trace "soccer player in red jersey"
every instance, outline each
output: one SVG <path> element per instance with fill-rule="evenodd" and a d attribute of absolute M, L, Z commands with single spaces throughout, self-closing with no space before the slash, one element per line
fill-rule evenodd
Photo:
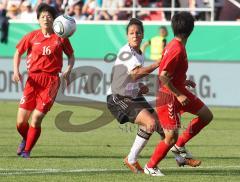
<path fill-rule="evenodd" d="M 17 117 L 17 130 L 23 139 L 17 150 L 17 154 L 29 159 L 31 150 L 39 138 L 41 131 L 41 124 L 43 119 L 52 106 L 56 97 L 60 83 L 59 74 L 61 71 L 63 63 L 63 52 L 68 56 L 68 65 L 66 69 L 63 73 L 63 77 L 69 85 L 69 76 L 73 67 L 75 59 L 72 47 L 68 38 L 63 39 L 54 34 L 52 27 L 53 22 L 57 15 L 56 9 L 42 2 L 37 9 L 37 18 L 40 25 L 40 29 L 31 32 L 24 36 L 21 41 L 17 44 L 16 49 L 17 47 L 14 57 L 14 72 L 13 79 L 16 83 L 21 80 L 21 75 L 19 71 L 19 66 L 21 58 L 24 52 L 27 52 L 27 63 L 28 77 L 19 106 Z M 31 115 L 31 121 L 30 125 L 27 123 Z"/>
<path fill-rule="evenodd" d="M 149 161 L 145 166 L 144 172 L 153 176 L 163 176 L 163 175 L 158 168 L 157 165 L 166 155 L 170 149 L 179 157 L 177 161 L 179 165 L 189 165 L 195 167 L 200 165 L 201 161 L 193 159 L 190 153 L 184 148 L 185 144 L 202 130 L 205 126 L 209 124 L 213 117 L 212 113 L 206 105 L 197 97 L 190 92 L 186 87 L 195 87 L 195 83 L 189 80 L 186 80 L 186 74 L 188 66 L 187 56 L 185 46 L 190 35 L 194 27 L 194 19 L 190 13 L 182 12 L 181 13 L 175 14 L 172 19 L 171 24 L 175 37 L 166 47 L 163 52 L 163 56 L 159 68 L 160 87 L 157 98 L 157 111 L 160 122 L 165 134 L 165 139 L 161 141 L 156 147 Z M 178 137 L 178 132 L 180 125 L 180 114 L 185 112 L 190 113 L 197 116 L 190 123 L 184 132 Z"/>

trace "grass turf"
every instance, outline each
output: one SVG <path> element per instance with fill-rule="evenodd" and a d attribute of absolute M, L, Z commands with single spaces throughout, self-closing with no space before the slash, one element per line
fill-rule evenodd
<path fill-rule="evenodd" d="M 123 158 L 128 154 L 136 133 L 137 127 L 131 124 L 123 125 L 119 125 L 115 120 L 107 125 L 88 132 L 63 132 L 56 127 L 55 120 L 58 113 L 65 110 L 71 110 L 73 114 L 70 122 L 77 127 L 80 124 L 87 123 L 101 114 L 101 111 L 80 107 L 66 106 L 55 104 L 44 120 L 42 126 L 42 134 L 37 144 L 32 152 L 30 161 L 16 156 L 16 149 L 20 139 L 15 126 L 17 107 L 17 102 L 7 102 L 1 101 L 0 104 L 0 174 L 0 181 L 105 181 L 198 181 L 240 181 L 240 150 L 239 133 L 240 123 L 239 108 L 211 108 L 214 114 L 214 118 L 213 122 L 188 144 L 188 149 L 198 158 L 202 160 L 202 165 L 198 168 L 178 168 L 171 153 L 162 161 L 159 167 L 166 176 L 164 177 L 152 177 L 144 175 L 133 175 L 122 163 Z M 155 133 L 141 154 L 140 162 L 143 166 L 146 163 L 158 142 L 159 136 Z M 185 115 L 183 119 L 183 126 L 187 126 L 188 121 L 193 117 L 189 115 Z"/>

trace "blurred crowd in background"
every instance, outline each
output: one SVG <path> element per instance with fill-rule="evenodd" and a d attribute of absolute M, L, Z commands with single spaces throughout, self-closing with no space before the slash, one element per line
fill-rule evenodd
<path fill-rule="evenodd" d="M 121 10 L 119 9 L 124 8 L 133 8 L 133 0 L 0 0 L 0 16 L 5 16 L 9 19 L 18 20 L 28 21 L 32 21 L 36 20 L 36 16 L 35 11 L 39 3 L 44 2 L 56 8 L 59 14 L 67 14 L 74 17 L 76 21 L 95 20 L 126 20 L 132 17 L 132 11 L 127 9 Z M 240 19 L 240 9 L 227 0 L 214 0 L 214 20 L 228 20 L 232 21 Z M 197 20 L 208 21 L 210 20 L 210 12 L 204 12 L 196 11 L 196 8 L 210 8 L 212 5 L 212 0 L 174 0 L 174 6 L 180 8 L 191 8 L 190 12 L 194 15 Z M 136 13 L 136 17 L 142 20 L 154 20 L 163 21 L 170 20 L 171 16 L 171 11 L 164 11 L 160 10 L 158 11 L 140 10 L 138 9 Z M 172 7 L 172 0 L 136 0 L 134 4 L 136 8 L 168 8 Z M 236 1 L 240 3 L 240 0 Z"/>
<path fill-rule="evenodd" d="M 55 7 L 59 14 L 66 14 L 75 18 L 76 21 L 109 20 L 115 21 L 118 20 L 127 20 L 132 17 L 136 17 L 142 20 L 151 21 L 169 21 L 174 12 L 180 11 L 180 9 L 173 12 L 171 8 L 184 8 L 194 16 L 196 20 L 203 21 L 233 21 L 240 20 L 240 0 L 0 0 L 0 43 L 7 44 L 8 38 L 9 20 L 25 22 L 37 22 L 36 9 L 39 4 L 43 2 Z M 200 8 L 207 11 L 198 11 Z M 167 11 L 163 11 L 163 8 L 167 8 Z"/>

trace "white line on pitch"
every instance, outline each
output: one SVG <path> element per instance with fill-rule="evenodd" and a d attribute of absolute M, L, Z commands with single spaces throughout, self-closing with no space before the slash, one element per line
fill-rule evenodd
<path fill-rule="evenodd" d="M 32 174 L 39 174 L 56 173 L 76 173 L 93 172 L 112 172 L 129 171 L 126 169 L 69 169 L 71 170 L 63 169 L 20 169 L 22 170 L 16 169 L 1 169 L 0 167 L 0 176 L 3 175 L 15 175 Z"/>
<path fill-rule="evenodd" d="M 57 173 L 76 173 L 93 172 L 115 172 L 130 171 L 127 169 L 56 169 L 52 168 L 40 169 L 8 169 L 0 168 L 0 176 L 7 175 L 15 175 L 38 174 Z M 187 167 L 182 168 L 176 167 L 164 167 L 160 169 L 164 169 L 185 169 L 223 169 L 221 170 L 228 169 L 240 169 L 240 166 L 207 166 L 205 167 L 199 167 L 195 168 Z"/>

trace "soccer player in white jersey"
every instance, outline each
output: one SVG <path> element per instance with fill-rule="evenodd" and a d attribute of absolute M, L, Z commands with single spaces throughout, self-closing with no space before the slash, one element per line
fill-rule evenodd
<path fill-rule="evenodd" d="M 155 62 L 149 66 L 143 67 L 144 61 L 144 57 L 140 49 L 140 45 L 142 41 L 144 35 L 144 31 L 142 22 L 136 18 L 132 18 L 128 24 L 126 30 L 127 31 L 128 43 L 121 48 L 119 52 L 113 68 L 113 75 L 111 85 L 111 87 L 108 92 L 107 101 L 108 108 L 115 118 L 117 119 L 119 123 L 123 124 L 127 122 L 131 122 L 139 125 L 139 129 L 137 135 L 130 152 L 128 156 L 124 160 L 125 165 L 129 167 L 133 173 L 143 173 L 143 170 L 137 160 L 139 154 L 144 147 L 148 141 L 152 133 L 156 130 L 161 134 L 161 127 L 157 126 L 158 122 L 157 116 L 154 110 L 151 105 L 147 102 L 143 95 L 148 92 L 148 87 L 141 82 L 141 78 L 146 76 L 153 71 L 159 66 L 159 62 Z"/>

